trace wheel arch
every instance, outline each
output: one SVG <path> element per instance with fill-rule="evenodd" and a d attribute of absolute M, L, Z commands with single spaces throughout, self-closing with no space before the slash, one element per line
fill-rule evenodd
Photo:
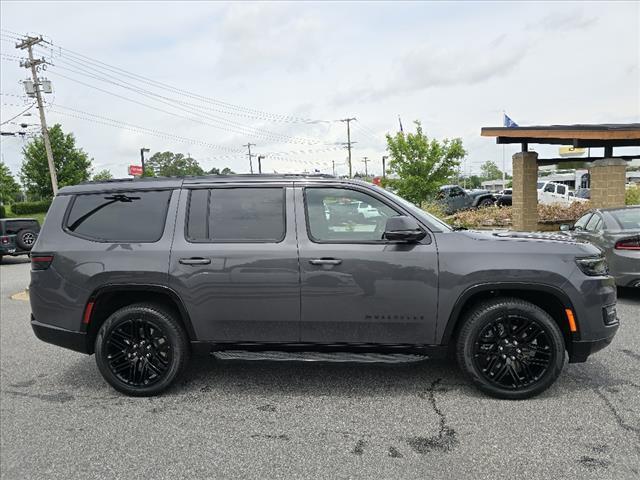
<path fill-rule="evenodd" d="M 113 312 L 128 305 L 145 302 L 160 304 L 173 311 L 185 330 L 190 341 L 196 340 L 195 332 L 188 312 L 181 298 L 174 290 L 167 286 L 151 284 L 110 284 L 96 289 L 91 295 L 85 306 L 85 313 L 89 308 L 89 304 L 93 305 L 90 311 L 89 323 L 85 325 L 87 336 L 87 349 L 90 354 L 94 352 L 94 344 L 97 333 L 104 322 Z"/>
<path fill-rule="evenodd" d="M 497 283 L 490 283 L 473 286 L 464 291 L 458 298 L 450 314 L 440 343 L 444 345 L 452 345 L 463 323 L 466 312 L 483 300 L 502 297 L 515 297 L 529 302 L 541 308 L 549 314 L 559 326 L 565 341 L 565 346 L 571 355 L 571 347 L 573 340 L 579 339 L 579 321 L 572 303 L 567 294 L 557 287 L 545 284 L 512 282 L 501 282 Z M 578 333 L 571 333 L 564 309 L 571 309 L 575 316 L 575 320 L 578 327 Z"/>

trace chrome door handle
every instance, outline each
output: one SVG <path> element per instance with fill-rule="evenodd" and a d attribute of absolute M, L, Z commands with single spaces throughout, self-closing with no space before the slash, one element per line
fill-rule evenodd
<path fill-rule="evenodd" d="M 179 263 L 185 265 L 207 265 L 211 263 L 211 259 L 207 258 L 197 257 L 194 257 L 190 258 L 183 258 L 179 259 Z"/>
<path fill-rule="evenodd" d="M 309 260 L 309 263 L 313 265 L 338 265 L 342 263 L 342 259 L 326 258 L 322 258 L 320 259 L 313 259 Z"/>

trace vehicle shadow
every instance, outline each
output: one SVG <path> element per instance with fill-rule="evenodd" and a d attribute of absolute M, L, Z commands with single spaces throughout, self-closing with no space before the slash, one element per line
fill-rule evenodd
<path fill-rule="evenodd" d="M 617 295 L 618 299 L 632 300 L 636 303 L 640 304 L 640 288 L 622 287 L 618 287 L 617 291 Z"/>
<path fill-rule="evenodd" d="M 20 255 L 22 256 L 3 256 L 1 261 L 0 259 L 0 265 L 22 264 L 31 262 L 29 257 L 25 255 Z"/>
<path fill-rule="evenodd" d="M 197 356 L 192 358 L 186 372 L 179 381 L 158 399 L 178 399 L 189 402 L 211 396 L 233 396 L 254 395 L 258 397 L 281 395 L 311 397 L 364 397 L 424 395 L 437 385 L 438 391 L 461 390 L 463 395 L 479 399 L 491 398 L 475 388 L 472 383 L 459 369 L 454 360 L 432 360 L 392 365 L 382 364 L 218 360 L 211 356 Z M 628 380 L 616 377 L 605 365 L 595 358 L 586 363 L 577 365 L 566 365 L 558 380 L 537 398 L 556 398 L 573 392 L 629 384 Z M 108 386 L 99 373 L 93 357 L 82 357 L 65 371 L 58 380 L 71 391 L 82 392 L 82 396 L 98 397 L 104 400 L 123 400 L 130 398 L 120 394 Z"/>

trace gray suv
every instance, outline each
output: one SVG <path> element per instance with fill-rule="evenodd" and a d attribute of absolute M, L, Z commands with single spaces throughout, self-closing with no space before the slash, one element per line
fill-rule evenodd
<path fill-rule="evenodd" d="M 224 358 L 232 354 L 299 357 L 302 353 L 320 358 L 383 359 L 457 356 L 460 367 L 480 389 L 497 397 L 515 399 L 530 397 L 549 387 L 559 375 L 568 356 L 569 362 L 582 362 L 612 341 L 618 327 L 615 284 L 597 247 L 562 236 L 545 236 L 533 234 L 457 231 L 394 194 L 370 184 L 324 176 L 238 175 L 112 181 L 61 188 L 49 211 L 32 253 L 31 298 L 33 331 L 41 340 L 95 356 L 100 373 L 116 389 L 129 395 L 150 396 L 165 390 L 186 368 L 191 353 L 211 353 Z"/>

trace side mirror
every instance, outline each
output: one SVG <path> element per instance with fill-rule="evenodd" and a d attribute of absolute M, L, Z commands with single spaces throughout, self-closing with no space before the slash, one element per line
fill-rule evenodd
<path fill-rule="evenodd" d="M 560 231 L 570 231 L 572 230 L 572 226 L 569 224 L 561 224 L 560 227 Z"/>
<path fill-rule="evenodd" d="M 387 219 L 383 238 L 391 241 L 408 242 L 416 242 L 422 239 L 426 236 L 426 232 L 423 231 L 416 220 L 410 217 L 404 216 L 395 216 Z"/>

